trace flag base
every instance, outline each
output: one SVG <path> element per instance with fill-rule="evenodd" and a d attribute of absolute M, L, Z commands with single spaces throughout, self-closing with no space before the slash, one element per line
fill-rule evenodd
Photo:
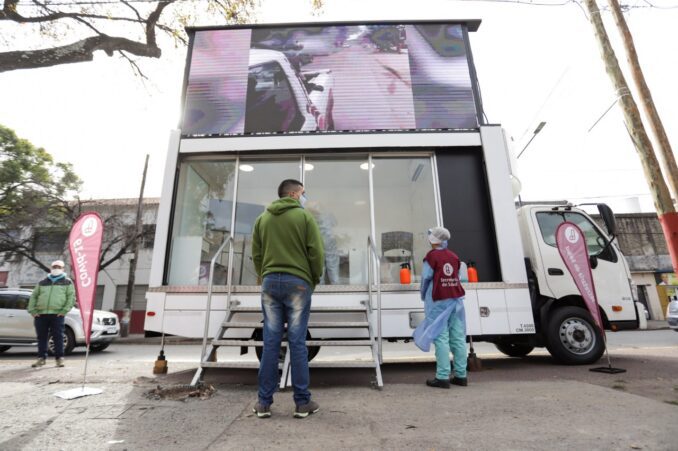
<path fill-rule="evenodd" d="M 98 388 L 84 387 L 79 387 L 72 389 L 66 390 L 54 393 L 54 395 L 63 399 L 69 400 L 91 395 L 102 394 L 103 390 Z"/>
<path fill-rule="evenodd" d="M 589 369 L 589 371 L 610 374 L 616 374 L 625 373 L 626 371 L 625 369 L 609 367 L 596 367 L 598 368 L 593 368 Z"/>

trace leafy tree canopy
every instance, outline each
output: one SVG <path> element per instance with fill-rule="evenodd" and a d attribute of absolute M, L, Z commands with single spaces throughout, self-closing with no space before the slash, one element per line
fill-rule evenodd
<path fill-rule="evenodd" d="M 100 210 L 105 229 L 103 251 L 100 260 L 102 269 L 128 253 L 133 243 L 142 235 L 130 226 L 135 220 L 124 208 L 112 208 L 98 201 L 81 201 L 78 196 L 81 181 L 69 163 L 56 162 L 48 152 L 35 146 L 27 140 L 19 138 L 13 130 L 0 125 L 0 261 L 21 257 L 26 258 L 48 272 L 50 262 L 41 260 L 56 255 L 66 256 L 63 239 L 79 216 L 86 210 Z M 47 253 L 43 252 L 46 242 L 53 239 L 62 239 Z"/>

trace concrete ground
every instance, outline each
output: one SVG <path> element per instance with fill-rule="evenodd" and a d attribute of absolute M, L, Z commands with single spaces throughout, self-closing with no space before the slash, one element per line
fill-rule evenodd
<path fill-rule="evenodd" d="M 0 449 L 85 449 L 89 450 L 214 449 L 448 449 L 678 449 L 678 334 L 671 331 L 637 331 L 610 335 L 613 366 L 627 369 L 627 373 L 612 375 L 589 372 L 590 366 L 570 367 L 556 365 L 546 353 L 538 351 L 524 359 L 507 358 L 479 345 L 484 371 L 469 374 L 470 386 L 444 390 L 427 388 L 422 382 L 433 374 L 432 362 L 384 364 L 385 388 L 380 391 L 369 387 L 374 374 L 368 370 L 312 370 L 312 392 L 322 411 L 304 420 L 292 419 L 293 403 L 289 392 L 277 393 L 272 418 L 261 420 L 250 413 L 256 397 L 256 370 L 210 370 L 204 380 L 218 389 L 210 399 L 150 400 L 145 394 L 156 387 L 189 383 L 196 363 L 183 357 L 200 353 L 198 345 L 167 346 L 170 374 L 154 378 L 150 372 L 158 348 L 141 345 L 117 345 L 90 357 L 87 386 L 103 388 L 103 394 L 67 401 L 53 396 L 56 391 L 75 387 L 81 381 L 84 361 L 82 351 L 68 358 L 66 368 L 30 369 L 33 353 L 11 350 L 0 357 Z M 401 344 L 385 348 L 385 355 L 399 355 Z"/>

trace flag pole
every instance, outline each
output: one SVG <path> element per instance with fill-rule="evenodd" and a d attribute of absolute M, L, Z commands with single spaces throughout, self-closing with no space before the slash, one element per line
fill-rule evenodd
<path fill-rule="evenodd" d="M 85 386 L 86 382 L 87 369 L 88 359 L 90 348 L 90 344 L 88 343 L 86 347 L 86 353 L 84 371 L 82 387 L 82 391 L 84 391 Z"/>

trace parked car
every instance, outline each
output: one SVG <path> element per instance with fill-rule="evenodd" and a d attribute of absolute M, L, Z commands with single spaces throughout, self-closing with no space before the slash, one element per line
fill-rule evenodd
<path fill-rule="evenodd" d="M 668 324 L 670 328 L 677 332 L 678 332 L 678 300 L 673 300 L 668 304 L 667 318 Z"/>
<path fill-rule="evenodd" d="M 37 340 L 32 317 L 27 311 L 28 303 L 32 290 L 18 289 L 1 289 L 0 294 L 0 352 L 4 352 L 14 346 L 37 346 Z M 94 310 L 91 337 L 90 350 L 97 352 L 106 349 L 112 341 L 120 336 L 120 324 L 116 313 Z M 64 340 L 64 354 L 70 354 L 76 346 L 85 346 L 85 340 L 84 331 L 80 312 L 76 305 L 65 317 Z M 50 338 L 50 353 L 54 347 Z"/>

